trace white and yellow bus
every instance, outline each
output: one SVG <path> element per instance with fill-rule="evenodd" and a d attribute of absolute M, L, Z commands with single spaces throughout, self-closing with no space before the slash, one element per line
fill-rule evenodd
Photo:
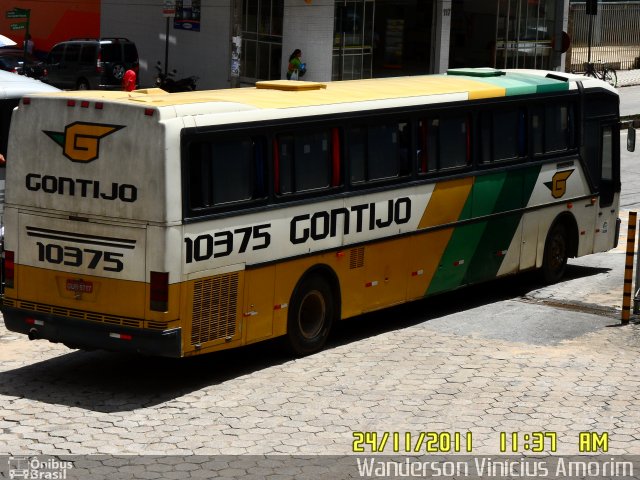
<path fill-rule="evenodd" d="M 461 69 L 438 75 L 325 83 L 268 81 L 251 88 L 169 94 L 155 89 L 128 92 L 65 92 L 25 98 L 13 116 L 5 220 L 5 285 L 2 309 L 7 329 L 77 348 L 95 348 L 179 357 L 231 348 L 285 335 L 294 352 L 303 355 L 322 349 L 333 322 L 523 270 L 540 269 L 548 281 L 560 280 L 568 258 L 609 250 L 617 241 L 619 191 L 619 100 L 615 90 L 599 80 L 550 72 Z"/>

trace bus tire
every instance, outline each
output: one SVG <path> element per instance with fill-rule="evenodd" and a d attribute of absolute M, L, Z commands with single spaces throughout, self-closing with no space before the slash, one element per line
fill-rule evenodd
<path fill-rule="evenodd" d="M 548 232 L 545 244 L 541 271 L 544 282 L 548 284 L 552 284 L 558 282 L 563 276 L 565 272 L 569 253 L 569 241 L 566 226 L 561 222 L 556 222 Z"/>
<path fill-rule="evenodd" d="M 291 349 L 296 355 L 302 356 L 314 353 L 322 349 L 328 337 L 335 313 L 335 303 L 333 293 L 331 288 L 325 279 L 317 275 L 313 275 L 302 280 L 295 290 L 289 307 L 287 329 L 288 342 Z"/>

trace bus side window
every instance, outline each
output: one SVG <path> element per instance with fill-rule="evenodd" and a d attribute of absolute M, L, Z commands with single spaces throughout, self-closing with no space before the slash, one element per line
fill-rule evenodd
<path fill-rule="evenodd" d="M 534 155 L 539 155 L 544 153 L 544 107 L 540 105 L 531 106 L 531 122 L 533 149 Z"/>
<path fill-rule="evenodd" d="M 418 169 L 420 174 L 437 170 L 463 167 L 469 164 L 470 159 L 469 142 L 470 136 L 468 118 L 464 116 L 447 117 L 424 119 L 419 122 L 420 146 Z"/>
<path fill-rule="evenodd" d="M 573 114 L 573 104 L 564 102 L 541 105 L 536 105 L 532 107 L 532 132 L 534 155 L 540 155 L 550 153 L 561 152 L 575 147 L 575 132 Z"/>
<path fill-rule="evenodd" d="M 468 165 L 470 160 L 469 151 L 469 123 L 467 118 L 463 116 L 461 117 L 442 117 L 440 123 L 439 142 L 440 146 L 439 150 L 440 152 L 439 165 L 441 169 L 461 167 Z"/>
<path fill-rule="evenodd" d="M 570 138 L 571 131 L 570 126 L 569 106 L 567 103 L 551 104 L 546 106 L 545 125 L 545 147 L 546 152 L 557 152 L 567 150 L 573 142 Z"/>
<path fill-rule="evenodd" d="M 280 179 L 276 189 L 279 194 L 298 193 L 327 188 L 331 185 L 335 178 L 333 170 L 335 163 L 335 154 L 331 143 L 332 139 L 337 140 L 337 137 L 328 129 L 324 128 L 317 130 L 277 135 L 278 171 L 275 178 Z"/>
<path fill-rule="evenodd" d="M 212 207 L 245 201 L 264 197 L 266 189 L 264 185 L 264 167 L 260 165 L 259 159 L 264 158 L 264 141 L 260 140 L 255 142 L 249 136 L 233 139 L 216 139 L 212 141 L 194 141 L 189 148 L 189 181 L 190 209 L 196 209 Z"/>
<path fill-rule="evenodd" d="M 493 142 L 493 160 L 496 161 L 514 159 L 518 157 L 519 147 L 519 114 L 518 110 L 513 109 L 509 110 L 497 111 L 493 112 L 492 132 Z"/>
<path fill-rule="evenodd" d="M 367 146 L 367 138 L 366 127 L 353 127 L 349 129 L 348 147 L 350 178 L 351 184 L 363 183 L 367 178 L 366 166 Z"/>
<path fill-rule="evenodd" d="M 364 182 L 397 178 L 401 176 L 408 176 L 411 172 L 411 124 L 407 122 L 387 122 L 365 126 L 353 126 L 349 130 L 348 146 L 350 179 L 351 185 Z"/>
<path fill-rule="evenodd" d="M 399 137 L 396 126 L 391 124 L 369 126 L 368 133 L 368 180 L 375 180 L 397 177 L 399 173 L 397 155 Z"/>
<path fill-rule="evenodd" d="M 512 160 L 527 157 L 527 123 L 526 110 L 522 108 L 511 108 L 482 113 L 480 117 L 481 121 L 481 158 L 483 163 Z"/>

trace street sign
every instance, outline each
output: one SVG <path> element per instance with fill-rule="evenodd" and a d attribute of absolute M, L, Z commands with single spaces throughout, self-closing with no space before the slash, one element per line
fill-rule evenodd
<path fill-rule="evenodd" d="M 28 18 L 29 16 L 30 10 L 26 9 L 15 8 L 12 10 L 10 10 L 6 12 L 6 18 L 11 19 L 24 18 Z"/>
<path fill-rule="evenodd" d="M 25 29 L 27 24 L 25 23 L 12 23 L 14 24 L 10 24 L 10 29 L 13 30 L 18 30 Z"/>
<path fill-rule="evenodd" d="M 175 17 L 176 9 L 176 2 L 171 0 L 165 0 L 163 10 L 163 16 L 167 18 L 174 17 Z"/>

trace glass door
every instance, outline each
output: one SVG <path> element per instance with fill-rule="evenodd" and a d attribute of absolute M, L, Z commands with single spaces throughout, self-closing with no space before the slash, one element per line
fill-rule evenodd
<path fill-rule="evenodd" d="M 497 0 L 495 55 L 494 68 L 522 68 L 549 69 L 552 50 L 551 39 L 553 34 L 556 0 Z"/>
<path fill-rule="evenodd" d="M 374 30 L 374 22 L 375 0 L 337 0 L 335 6 L 332 76 L 332 80 L 344 80 L 366 78 L 372 78 L 372 73 Z"/>

